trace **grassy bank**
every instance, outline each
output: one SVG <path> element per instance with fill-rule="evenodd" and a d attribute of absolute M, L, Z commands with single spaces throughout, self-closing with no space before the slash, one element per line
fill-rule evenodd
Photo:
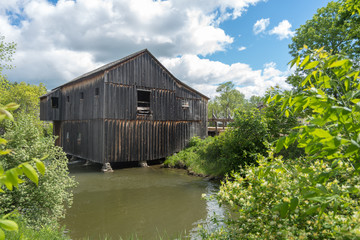
<path fill-rule="evenodd" d="M 213 137 L 209 137 L 203 140 L 197 137 L 192 138 L 189 143 L 187 148 L 174 155 L 167 158 L 164 164 L 169 167 L 175 167 L 186 168 L 190 172 L 201 175 L 208 176 L 222 177 L 226 174 L 232 171 L 238 171 L 240 167 L 249 164 L 255 163 L 257 154 L 266 154 L 266 141 L 268 140 L 269 132 L 265 118 L 257 109 L 243 111 L 237 110 L 232 128 L 223 133 L 218 136 Z"/>
<path fill-rule="evenodd" d="M 11 217 L 11 219 L 17 222 L 18 226 L 19 226 L 18 231 L 12 231 L 6 232 L 6 239 L 13 240 L 25 239 L 44 240 L 70 240 L 71 238 L 65 234 L 65 228 L 60 226 L 56 224 L 54 225 L 50 225 L 34 227 L 29 227 L 26 223 L 25 219 L 22 218 L 18 215 L 13 216 L 15 217 Z"/>

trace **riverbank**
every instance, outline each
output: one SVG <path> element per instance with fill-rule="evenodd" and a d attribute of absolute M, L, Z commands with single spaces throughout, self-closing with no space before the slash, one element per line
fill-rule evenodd
<path fill-rule="evenodd" d="M 191 176 L 200 177 L 208 181 L 214 181 L 218 182 L 224 179 L 224 177 L 222 176 L 217 176 L 208 174 L 200 173 L 194 171 L 190 169 L 185 165 L 182 163 L 171 165 L 168 162 L 167 164 L 163 163 L 161 168 L 177 169 L 186 171 L 187 174 Z"/>

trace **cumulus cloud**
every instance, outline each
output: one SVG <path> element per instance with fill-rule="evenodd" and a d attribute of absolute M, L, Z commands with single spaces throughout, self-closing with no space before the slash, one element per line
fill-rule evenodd
<path fill-rule="evenodd" d="M 263 70 L 254 70 L 249 65 L 241 63 L 235 63 L 230 65 L 215 61 L 211 61 L 207 59 L 202 59 L 195 55 L 184 55 L 184 56 L 173 58 L 160 58 L 160 61 L 176 76 L 183 81 L 198 90 L 211 97 L 216 96 L 216 87 L 220 84 L 228 81 L 232 81 L 236 85 L 238 90 L 244 94 L 249 99 L 252 95 L 256 95 L 260 96 L 265 94 L 265 92 L 269 87 L 277 85 L 285 89 L 290 89 L 290 86 L 285 82 L 288 72 L 282 72 L 276 68 L 276 64 L 272 62 L 265 65 Z"/>
<path fill-rule="evenodd" d="M 238 51 L 242 51 L 246 50 L 246 47 L 244 46 L 242 46 L 238 48 Z"/>
<path fill-rule="evenodd" d="M 270 19 L 268 18 L 264 19 L 256 20 L 258 21 L 254 24 L 253 29 L 253 31 L 255 35 L 259 34 L 265 31 L 268 26 L 270 23 Z"/>
<path fill-rule="evenodd" d="M 291 30 L 292 25 L 290 24 L 288 20 L 283 20 L 275 27 L 271 30 L 270 30 L 269 34 L 274 35 L 272 34 L 278 35 L 278 36 L 280 40 L 292 37 L 293 35 L 294 37 L 295 32 Z"/>
<path fill-rule="evenodd" d="M 142 0 L 59 0 L 55 5 L 45 0 L 13 0 L 0 2 L 0 34 L 5 36 L 7 41 L 14 41 L 18 44 L 14 64 L 18 68 L 6 73 L 11 81 L 25 81 L 33 83 L 45 82 L 48 88 L 52 88 L 105 63 L 115 60 L 142 49 L 147 48 L 156 56 L 169 58 L 184 55 L 200 55 L 204 57 L 219 51 L 224 51 L 233 42 L 233 38 L 225 33 L 218 25 L 229 18 L 236 19 L 250 6 L 265 0 L 172 0 L 164 1 Z"/>

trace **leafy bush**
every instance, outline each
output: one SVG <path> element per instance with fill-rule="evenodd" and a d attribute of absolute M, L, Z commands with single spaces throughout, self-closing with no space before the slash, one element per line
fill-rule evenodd
<path fill-rule="evenodd" d="M 34 118 L 38 119 L 40 112 L 40 105 L 39 96 L 46 94 L 46 87 L 42 84 L 36 85 L 30 84 L 23 82 L 17 83 L 13 83 L 9 81 L 4 79 L 0 79 L 0 103 L 4 105 L 9 103 L 14 102 L 20 105 L 20 108 L 17 109 L 14 114 L 15 119 L 18 115 L 27 114 L 31 114 Z"/>
<path fill-rule="evenodd" d="M 68 176 L 67 159 L 65 154 L 60 147 L 55 146 L 53 136 L 44 136 L 40 121 L 34 120 L 33 116 L 24 115 L 20 115 L 15 123 L 6 123 L 6 132 L 3 137 L 7 141 L 7 148 L 12 149 L 12 154 L 2 156 L 0 162 L 5 170 L 17 166 L 22 163 L 37 157 L 47 155 L 48 157 L 44 162 L 46 166 L 46 173 L 41 179 L 40 177 L 38 186 L 24 178 L 24 183 L 12 191 L 7 191 L 0 195 L 0 207 L 3 215 L 14 210 L 18 210 L 25 220 L 30 226 L 37 227 L 48 225 L 56 225 L 58 219 L 64 217 L 66 206 L 70 206 L 72 202 L 72 194 L 71 190 L 75 185 L 74 179 Z"/>
<path fill-rule="evenodd" d="M 39 175 L 33 166 L 31 166 L 31 163 L 36 163 L 36 167 L 40 174 L 45 175 L 45 166 L 43 162 L 37 158 L 33 158 L 32 161 L 22 163 L 12 168 L 8 169 L 4 171 L 3 167 L 0 163 L 0 194 L 5 191 L 1 188 L 5 188 L 11 191 L 14 189 L 14 186 L 17 187 L 24 182 L 18 176 L 26 176 L 29 180 L 38 185 Z M 6 236 L 4 230 L 9 231 L 18 231 L 18 224 L 13 220 L 8 218 L 14 213 L 12 212 L 5 215 L 1 215 L 0 222 L 0 239 L 3 240 Z M 0 123 L 5 119 L 13 121 L 13 116 L 9 111 L 15 110 L 20 106 L 14 103 L 10 103 L 4 106 L 0 105 Z M 5 139 L 0 137 L 0 155 L 7 155 L 11 153 L 11 150 L 6 148 L 7 142 Z"/>
<path fill-rule="evenodd" d="M 358 195 L 360 188 L 360 178 L 357 172 L 350 163 L 341 160 L 335 164 L 320 161 L 312 162 L 300 159 L 284 161 L 280 158 L 274 158 L 271 154 L 269 158 L 259 157 L 258 166 L 249 166 L 232 175 L 232 179 L 223 184 L 218 194 L 219 203 L 226 204 L 232 208 L 232 214 L 226 222 L 226 226 L 214 233 L 204 234 L 205 238 L 216 239 L 335 239 L 355 239 L 360 236 L 360 203 L 355 195 Z M 345 180 L 344 176 L 348 176 Z"/>
<path fill-rule="evenodd" d="M 186 167 L 190 170 L 196 173 L 207 175 L 223 176 L 228 173 L 234 170 L 238 170 L 240 166 L 247 164 L 255 163 L 257 153 L 266 154 L 266 150 L 267 148 L 265 144 L 267 136 L 267 125 L 263 117 L 257 109 L 243 111 L 237 110 L 235 114 L 235 119 L 231 129 L 218 136 L 206 138 L 207 139 L 202 140 L 196 137 L 191 140 L 188 148 L 168 158 L 165 162 L 166 165 L 171 166 Z"/>
<path fill-rule="evenodd" d="M 279 94 L 269 97 L 269 102 L 274 101 L 282 105 L 283 112 L 287 115 L 303 111 L 308 114 L 305 125 L 299 127 L 292 133 L 279 139 L 276 145 L 276 149 L 270 152 L 269 158 L 259 157 L 259 166 L 247 166 L 238 173 L 234 173 L 231 179 L 224 182 L 218 195 L 218 202 L 228 204 L 236 212 L 236 216 L 226 221 L 226 226 L 214 233 L 203 233 L 204 238 L 229 239 L 255 239 L 360 239 L 360 165 L 359 161 L 360 153 L 360 89 L 359 76 L 360 72 L 353 69 L 351 61 L 337 56 L 332 56 L 320 49 L 314 51 L 301 61 L 298 57 L 291 62 L 311 72 L 300 85 L 306 88 L 302 91 L 283 95 Z M 281 157 L 274 158 L 273 153 L 287 147 L 297 140 L 299 148 L 303 148 L 306 154 L 304 158 L 283 161 Z"/>
<path fill-rule="evenodd" d="M 68 240 L 71 238 L 64 234 L 65 229 L 63 228 L 65 227 L 59 228 L 47 225 L 42 227 L 38 229 L 34 229 L 27 226 L 26 222 L 19 214 L 15 214 L 15 216 L 11 217 L 11 219 L 17 222 L 19 226 L 19 227 L 18 231 L 14 232 L 8 232 L 6 235 L 6 239 L 11 240 L 27 239 L 38 240 Z"/>
<path fill-rule="evenodd" d="M 237 170 L 239 166 L 243 166 L 246 164 L 252 164 L 256 162 L 256 154 L 266 154 L 267 148 L 265 144 L 268 138 L 268 128 L 266 120 L 262 114 L 256 109 L 251 109 L 249 110 L 238 110 L 235 115 L 234 121 L 231 125 L 232 129 L 229 129 L 228 135 L 225 139 L 222 154 L 223 152 L 222 161 L 228 166 L 229 170 Z"/>
<path fill-rule="evenodd" d="M 198 137 L 193 137 L 190 141 L 187 148 L 167 158 L 164 164 L 170 167 L 186 168 L 198 174 L 208 175 L 212 173 L 211 166 L 202 163 L 207 159 L 203 159 L 205 149 L 214 142 L 215 138 L 213 139 L 208 138 L 203 140 Z"/>

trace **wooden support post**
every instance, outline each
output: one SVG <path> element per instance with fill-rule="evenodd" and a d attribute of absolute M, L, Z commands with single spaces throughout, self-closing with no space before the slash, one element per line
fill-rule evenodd
<path fill-rule="evenodd" d="M 147 162 L 145 161 L 139 161 L 139 166 L 142 167 L 148 167 Z"/>
<path fill-rule="evenodd" d="M 218 124 L 216 120 L 215 123 L 215 135 L 218 135 Z"/>
<path fill-rule="evenodd" d="M 106 172 L 113 172 L 113 170 L 109 162 L 108 162 L 104 163 L 104 164 L 101 170 L 105 173 Z"/>

